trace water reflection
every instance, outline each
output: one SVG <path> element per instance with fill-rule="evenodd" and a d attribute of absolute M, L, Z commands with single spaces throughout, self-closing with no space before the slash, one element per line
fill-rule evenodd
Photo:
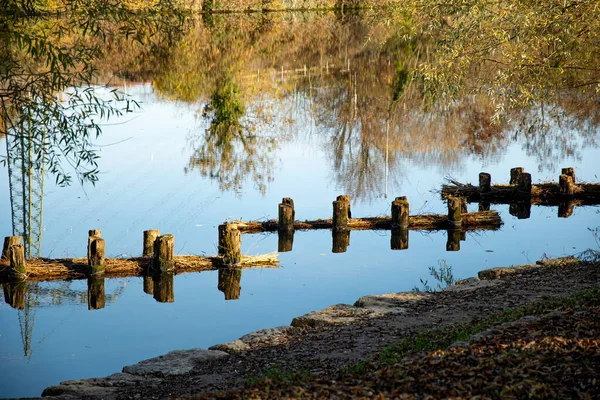
<path fill-rule="evenodd" d="M 224 293 L 225 300 L 236 300 L 240 298 L 241 292 L 241 284 L 242 270 L 237 268 L 221 268 L 218 272 L 218 290 Z"/>
<path fill-rule="evenodd" d="M 88 310 L 96 310 L 101 309 L 105 307 L 105 280 L 103 277 L 93 276 L 88 279 L 87 283 L 88 291 Z"/>
<path fill-rule="evenodd" d="M 164 272 L 162 273 L 157 273 L 153 275 L 153 291 L 152 295 L 157 302 L 164 303 L 174 303 L 174 275 L 171 273 Z"/>
<path fill-rule="evenodd" d="M 409 243 L 409 229 L 391 229 L 391 235 L 390 246 L 392 250 L 404 250 L 408 249 Z"/>

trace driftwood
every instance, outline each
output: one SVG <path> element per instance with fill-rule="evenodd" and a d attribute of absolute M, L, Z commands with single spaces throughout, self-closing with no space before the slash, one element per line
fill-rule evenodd
<path fill-rule="evenodd" d="M 89 271 L 87 258 L 61 259 L 36 258 L 27 260 L 26 281 L 47 281 L 81 279 L 87 278 Z M 153 265 L 153 257 L 138 257 L 126 259 L 117 259 L 105 258 L 104 278 L 114 278 L 136 276 L 141 276 Z M 173 256 L 173 270 L 174 274 L 215 270 L 223 266 L 222 257 Z M 242 256 L 240 268 L 278 268 L 277 257 L 275 253 L 259 256 Z M 12 280 L 9 261 L 1 260 L 0 265 L 0 282 L 7 282 Z"/>
<path fill-rule="evenodd" d="M 462 230 L 496 230 L 500 228 L 503 223 L 499 215 L 495 210 L 469 213 L 462 215 Z M 448 229 L 450 226 L 447 215 L 433 214 L 409 216 L 409 222 L 408 229 L 415 230 L 433 230 Z M 392 217 L 382 216 L 381 217 L 359 218 L 349 218 L 347 226 L 348 230 L 367 230 L 392 229 Z M 241 233 L 249 233 L 274 232 L 278 230 L 278 221 L 273 219 L 261 222 L 246 222 L 238 221 L 234 222 L 237 226 Z M 333 225 L 331 219 L 321 219 L 313 221 L 294 221 L 294 230 L 332 229 Z"/>

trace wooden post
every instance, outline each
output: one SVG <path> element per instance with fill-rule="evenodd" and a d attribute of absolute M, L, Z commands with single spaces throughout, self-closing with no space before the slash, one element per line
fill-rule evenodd
<path fill-rule="evenodd" d="M 573 212 L 574 208 L 574 203 L 570 201 L 566 201 L 564 202 L 560 202 L 558 206 L 558 217 L 561 218 L 567 218 L 571 216 Z"/>
<path fill-rule="evenodd" d="M 460 227 L 462 224 L 461 201 L 458 197 L 449 196 L 447 199 L 448 213 L 448 219 L 450 227 L 453 228 Z"/>
<path fill-rule="evenodd" d="M 96 310 L 101 309 L 105 307 L 105 282 L 104 277 L 93 276 L 88 278 L 87 287 L 88 285 L 88 310 Z"/>
<path fill-rule="evenodd" d="M 460 202 L 461 212 L 462 214 L 466 214 L 468 213 L 467 204 L 467 198 L 465 197 L 459 197 Z"/>
<path fill-rule="evenodd" d="M 173 257 L 174 255 L 174 236 L 171 234 L 165 234 L 157 238 L 154 243 L 154 252 L 153 267 L 155 271 L 166 272 L 172 270 L 174 265 Z"/>
<path fill-rule="evenodd" d="M 294 232 L 294 223 L 295 213 L 293 200 L 290 198 L 283 198 L 282 203 L 279 204 L 279 208 L 278 213 L 279 216 L 278 227 L 279 232 Z"/>
<path fill-rule="evenodd" d="M 236 224 L 225 223 L 220 225 L 218 229 L 219 233 L 218 246 L 218 252 L 223 258 L 223 265 L 239 265 L 241 261 L 241 234 Z"/>
<path fill-rule="evenodd" d="M 18 280 L 16 281 L 6 282 L 2 284 L 3 288 L 5 302 L 13 308 L 21 310 L 25 308 L 25 296 L 27 288 L 25 280 Z"/>
<path fill-rule="evenodd" d="M 26 269 L 24 249 L 24 244 L 12 244 L 9 249 L 9 256 L 10 262 L 11 274 L 16 280 L 21 280 L 26 278 Z"/>
<path fill-rule="evenodd" d="M 392 225 L 392 229 L 397 228 L 403 229 L 407 229 L 409 225 L 409 204 L 405 195 L 401 197 L 398 197 L 392 202 L 391 207 L 391 213 L 392 219 L 391 223 Z"/>
<path fill-rule="evenodd" d="M 4 238 L 4 241 L 1 258 L 5 260 L 9 260 L 10 258 L 10 248 L 12 245 L 16 245 L 20 243 L 21 243 L 21 237 L 19 236 L 8 236 Z"/>
<path fill-rule="evenodd" d="M 487 193 L 491 192 L 491 176 L 489 173 L 481 172 L 479 175 L 479 192 L 482 193 Z"/>
<path fill-rule="evenodd" d="M 89 237 L 88 256 L 88 261 L 89 273 L 91 276 L 96 275 L 100 275 L 104 273 L 105 269 L 105 242 L 102 238 L 95 236 Z"/>
<path fill-rule="evenodd" d="M 515 167 L 510 170 L 510 179 L 509 184 L 514 185 L 516 185 L 518 182 L 519 176 L 524 172 L 524 168 L 522 167 Z"/>
<path fill-rule="evenodd" d="M 159 272 L 153 276 L 153 281 L 154 285 L 153 292 L 153 296 L 156 301 L 162 303 L 174 303 L 174 283 L 173 274 L 168 272 Z"/>
<path fill-rule="evenodd" d="M 479 212 L 488 211 L 490 210 L 490 203 L 486 201 L 480 201 L 478 206 L 478 210 Z"/>
<path fill-rule="evenodd" d="M 532 187 L 532 183 L 531 174 L 527 173 L 523 173 L 519 175 L 518 182 L 518 192 L 523 196 L 527 196 L 531 197 Z"/>
<path fill-rule="evenodd" d="M 338 231 L 347 231 L 348 229 L 347 224 L 348 226 L 348 216 L 349 212 L 348 207 L 348 203 L 343 200 L 337 200 L 333 202 L 333 208 L 332 229 L 334 232 Z"/>
<path fill-rule="evenodd" d="M 559 191 L 561 195 L 566 196 L 570 196 L 574 194 L 575 189 L 575 185 L 572 176 L 565 174 L 561 174 L 559 177 Z"/>
<path fill-rule="evenodd" d="M 292 230 L 291 232 L 287 231 L 281 231 L 281 229 L 278 233 L 278 252 L 288 252 L 292 251 L 293 247 L 293 243 L 294 237 L 295 232 Z"/>
<path fill-rule="evenodd" d="M 160 236 L 160 230 L 147 230 L 143 232 L 143 252 L 142 257 L 154 257 L 154 243 L 156 239 Z"/>
<path fill-rule="evenodd" d="M 143 277 L 143 289 L 144 293 L 151 295 L 153 295 L 154 287 L 153 278 L 150 274 L 146 273 Z"/>
<path fill-rule="evenodd" d="M 100 238 L 101 236 L 101 230 L 97 230 L 93 229 L 88 231 L 88 238 L 87 251 L 87 255 L 88 261 L 90 258 L 90 248 L 93 238 Z"/>
<path fill-rule="evenodd" d="M 565 168 L 562 168 L 561 173 L 569 176 L 572 178 L 573 183 L 577 182 L 576 181 L 574 169 L 573 167 L 569 167 Z"/>
<path fill-rule="evenodd" d="M 409 243 L 409 229 L 391 229 L 391 237 L 390 244 L 391 250 L 403 250 L 408 249 Z"/>
<path fill-rule="evenodd" d="M 460 251 L 461 231 L 460 229 L 449 229 L 447 232 L 447 241 L 446 250 L 449 251 Z"/>
<path fill-rule="evenodd" d="M 347 205 L 347 209 L 348 213 L 347 217 L 348 219 L 352 218 L 351 213 L 351 207 L 350 200 L 350 196 L 346 195 L 340 195 L 335 199 L 338 201 L 344 201 Z"/>
<path fill-rule="evenodd" d="M 350 241 L 350 231 L 332 231 L 332 253 L 342 253 L 346 252 L 348 246 Z"/>
<path fill-rule="evenodd" d="M 241 292 L 241 284 L 242 270 L 237 268 L 220 268 L 218 272 L 218 290 L 224 293 L 225 300 L 236 300 L 240 298 Z"/>

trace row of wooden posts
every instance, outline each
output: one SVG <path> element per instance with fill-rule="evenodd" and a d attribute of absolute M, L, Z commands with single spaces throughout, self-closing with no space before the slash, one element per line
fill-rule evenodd
<path fill-rule="evenodd" d="M 241 261 L 241 233 L 248 233 L 260 231 L 279 231 L 279 252 L 291 251 L 294 233 L 298 229 L 332 229 L 333 243 L 332 251 L 336 253 L 345 252 L 349 244 L 350 230 L 357 229 L 392 229 L 391 249 L 408 249 L 408 229 L 448 230 L 449 239 L 448 250 L 458 250 L 460 246 L 459 241 L 464 239 L 464 232 L 453 232 L 468 229 L 498 229 L 503 222 L 495 211 L 466 214 L 466 197 L 448 197 L 448 213 L 444 215 L 409 215 L 409 204 L 406 197 L 397 197 L 391 204 L 391 217 L 352 218 L 349 195 L 340 195 L 333 203 L 332 220 L 296 221 L 294 203 L 291 198 L 284 198 L 278 208 L 278 220 L 262 222 L 234 222 L 221 224 L 218 228 L 218 250 L 221 266 L 238 266 Z M 163 272 L 172 271 L 174 267 L 174 236 L 170 234 L 160 235 L 159 230 L 148 230 L 143 232 L 143 258 L 149 259 L 145 272 Z M 10 271 L 13 279 L 21 280 L 26 278 L 27 270 L 24 247 L 19 236 L 10 236 L 5 238 L 1 257 L 10 261 Z M 105 241 L 101 236 L 101 230 L 90 230 L 88 235 L 87 252 L 88 277 L 103 276 L 105 271 Z"/>

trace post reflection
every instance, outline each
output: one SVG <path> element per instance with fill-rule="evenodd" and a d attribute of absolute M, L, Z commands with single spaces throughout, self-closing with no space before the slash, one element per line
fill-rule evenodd
<path fill-rule="evenodd" d="M 91 276 L 93 277 L 88 278 L 87 284 L 88 290 L 88 310 L 97 310 L 105 308 L 105 279 L 102 277 Z"/>
<path fill-rule="evenodd" d="M 460 229 L 456 229 L 452 230 L 449 229 L 447 232 L 447 239 L 446 250 L 449 251 L 459 251 L 460 249 L 460 243 L 462 235 L 462 231 Z"/>
<path fill-rule="evenodd" d="M 530 218 L 531 212 L 531 202 L 523 201 L 524 202 L 512 203 L 509 206 L 509 213 L 513 216 L 517 217 L 519 219 L 526 219 Z"/>
<path fill-rule="evenodd" d="M 293 247 L 294 235 L 295 232 L 292 230 L 293 231 L 280 230 L 278 233 L 278 252 L 288 252 L 292 251 Z"/>
<path fill-rule="evenodd" d="M 350 243 L 350 231 L 332 231 L 332 253 L 342 253 L 346 252 L 348 247 Z"/>
<path fill-rule="evenodd" d="M 13 308 L 20 310 L 25 309 L 26 287 L 25 281 L 16 281 L 12 282 L 6 282 L 2 284 L 3 288 L 5 302 Z"/>
<path fill-rule="evenodd" d="M 240 298 L 241 292 L 241 284 L 242 270 L 237 268 L 220 268 L 218 272 L 218 290 L 224 293 L 225 300 L 236 300 Z"/>
<path fill-rule="evenodd" d="M 153 282 L 153 296 L 156 301 L 162 303 L 170 303 L 174 302 L 174 277 L 172 273 L 164 272 L 162 273 L 157 273 L 152 276 Z"/>
<path fill-rule="evenodd" d="M 409 243 L 409 229 L 391 229 L 391 250 L 403 250 L 408 249 Z"/>

